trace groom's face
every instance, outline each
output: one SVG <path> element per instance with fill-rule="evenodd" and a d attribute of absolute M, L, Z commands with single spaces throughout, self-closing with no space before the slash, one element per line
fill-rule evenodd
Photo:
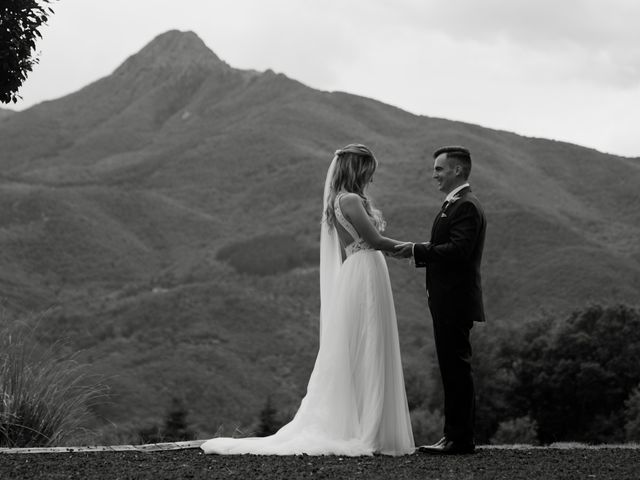
<path fill-rule="evenodd" d="M 455 188 L 459 182 L 458 173 L 456 166 L 456 162 L 452 159 L 448 159 L 446 153 L 443 153 L 434 159 L 433 176 L 437 183 L 439 190 L 447 194 Z"/>

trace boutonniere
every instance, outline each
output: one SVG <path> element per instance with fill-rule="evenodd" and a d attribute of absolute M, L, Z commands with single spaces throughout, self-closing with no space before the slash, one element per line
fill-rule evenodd
<path fill-rule="evenodd" d="M 455 202 L 461 198 L 462 197 L 458 195 L 454 195 L 451 199 L 445 202 L 442 209 L 441 218 L 446 218 L 447 216 L 445 212 L 451 204 L 455 203 Z"/>

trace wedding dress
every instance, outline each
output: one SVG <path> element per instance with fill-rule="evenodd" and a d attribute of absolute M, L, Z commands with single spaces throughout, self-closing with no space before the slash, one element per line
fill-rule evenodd
<path fill-rule="evenodd" d="M 239 438 L 216 438 L 206 441 L 201 447 L 205 453 L 283 455 L 299 454 L 356 456 L 377 453 L 392 455 L 410 454 L 415 450 L 404 384 L 395 311 L 387 266 L 383 254 L 369 247 L 342 214 L 339 194 L 335 201 L 336 219 L 355 240 L 345 248 L 346 258 L 342 264 L 338 237 L 335 229 L 324 222 L 321 240 L 321 315 L 319 351 L 308 384 L 307 391 L 294 418 L 273 435 L 265 437 Z M 335 165 L 335 158 L 327 176 L 328 183 Z M 329 187 L 325 184 L 325 207 Z"/>

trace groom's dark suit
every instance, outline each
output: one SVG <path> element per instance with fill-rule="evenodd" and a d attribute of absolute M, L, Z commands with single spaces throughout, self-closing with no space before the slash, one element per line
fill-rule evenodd
<path fill-rule="evenodd" d="M 457 194 L 457 200 L 444 205 L 433 224 L 430 244 L 415 244 L 413 253 L 416 267 L 426 267 L 426 283 L 429 306 L 433 320 L 436 349 L 444 388 L 445 406 L 445 435 L 448 439 L 466 444 L 473 443 L 473 430 L 475 410 L 475 397 L 471 366 L 471 346 L 469 336 L 474 321 L 481 322 L 485 320 L 483 304 L 480 269 L 486 229 L 486 222 L 482 206 L 467 186 Z"/>

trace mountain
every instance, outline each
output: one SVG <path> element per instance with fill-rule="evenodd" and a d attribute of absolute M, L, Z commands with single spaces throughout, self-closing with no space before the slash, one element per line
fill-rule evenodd
<path fill-rule="evenodd" d="M 1 121 L 5 118 L 10 116 L 16 112 L 12 110 L 0 108 L 0 121 Z"/>
<path fill-rule="evenodd" d="M 640 192 L 640 158 L 624 158 L 566 143 L 522 136 L 465 123 L 415 115 L 370 99 L 346 93 L 317 91 L 278 73 L 234 69 L 220 59 L 192 32 L 169 31 L 159 36 L 107 76 L 72 94 L 0 119 L 0 287 L 5 323 L 26 317 L 39 325 L 38 334 L 44 343 L 62 338 L 111 384 L 111 403 L 95 408 L 95 427 L 104 441 L 128 438 L 138 429 L 161 419 L 173 396 L 184 401 L 201 436 L 252 425 L 268 397 L 284 415 L 296 407 L 304 392 L 317 347 L 318 285 L 317 254 L 322 186 L 334 149 L 358 141 L 371 147 L 381 163 L 371 194 L 387 218 L 390 237 L 424 242 L 442 199 L 430 179 L 431 152 L 442 144 L 464 144 L 473 152 L 472 185 L 487 210 L 488 228 L 483 271 L 488 323 L 473 330 L 480 350 L 496 336 L 504 338 L 530 320 L 544 314 L 561 315 L 592 302 L 637 304 L 640 281 Z M 433 379 L 434 357 L 421 270 L 390 260 L 408 388 L 419 396 Z"/>

